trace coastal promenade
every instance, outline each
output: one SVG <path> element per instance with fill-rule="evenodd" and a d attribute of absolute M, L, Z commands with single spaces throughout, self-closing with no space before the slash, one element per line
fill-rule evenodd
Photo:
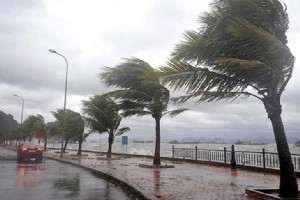
<path fill-rule="evenodd" d="M 196 164 L 180 161 L 176 161 L 162 160 L 162 165 L 174 165 L 174 168 L 160 168 L 160 169 L 140 167 L 140 164 L 148 165 L 152 165 L 152 159 L 147 157 L 124 156 L 115 156 L 111 159 L 106 159 L 104 155 L 100 156 L 98 154 L 90 152 L 83 152 L 83 156 L 79 157 L 75 155 L 76 152 L 70 151 L 61 160 L 95 171 L 101 172 L 102 176 L 109 180 L 113 180 L 117 179 L 128 184 L 145 195 L 145 199 L 174 200 L 190 199 L 197 200 L 244 200 L 256 199 L 245 195 L 245 189 L 262 188 L 278 188 L 279 184 L 279 174 L 266 173 L 241 169 L 232 169 L 226 166 L 218 166 L 202 164 Z M 49 150 L 45 153 L 45 157 L 60 160 L 59 153 L 55 150 Z M 299 186 L 300 184 L 300 178 L 297 178 Z"/>

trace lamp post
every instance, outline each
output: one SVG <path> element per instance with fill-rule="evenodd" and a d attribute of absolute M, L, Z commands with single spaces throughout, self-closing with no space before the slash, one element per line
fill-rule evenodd
<path fill-rule="evenodd" d="M 63 131 L 62 135 L 61 148 L 61 152 L 60 156 L 62 159 L 63 155 L 63 141 L 65 140 L 63 140 L 65 128 L 65 116 L 66 104 L 67 90 L 67 86 L 68 70 L 68 62 L 67 60 L 63 55 L 52 49 L 49 49 L 49 52 L 52 53 L 56 54 L 60 56 L 65 60 L 66 64 L 66 69 L 65 86 L 65 93 L 64 100 L 63 117 Z"/>
<path fill-rule="evenodd" d="M 23 122 L 23 118 L 24 104 L 24 100 L 21 96 L 14 94 L 12 95 L 15 96 L 21 99 L 22 103 L 21 119 L 21 132 L 22 134 Z M 16 144 L 17 146 L 17 141 Z"/>

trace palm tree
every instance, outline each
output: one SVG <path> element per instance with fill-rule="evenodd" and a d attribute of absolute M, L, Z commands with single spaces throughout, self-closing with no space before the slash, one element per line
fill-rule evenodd
<path fill-rule="evenodd" d="M 66 129 L 70 132 L 72 133 L 71 139 L 75 141 L 78 141 L 78 146 L 77 155 L 82 155 L 82 144 L 84 140 L 84 139 L 89 135 L 84 133 L 84 129 L 85 125 L 84 124 L 84 120 L 80 113 L 73 112 L 69 116 L 66 121 Z"/>
<path fill-rule="evenodd" d="M 294 63 L 294 57 L 287 46 L 287 42 L 285 34 L 288 28 L 288 17 L 285 6 L 281 4 L 278 0 L 215 0 L 212 6 L 212 11 L 203 15 L 200 19 L 202 28 L 197 31 L 187 31 L 185 34 L 185 40 L 176 46 L 171 59 L 167 66 L 161 68 L 161 74 L 163 77 L 163 83 L 174 89 L 184 88 L 188 94 L 174 99 L 178 103 L 182 103 L 191 98 L 196 98 L 198 102 L 210 102 L 222 100 L 234 100 L 240 96 L 251 97 L 255 97 L 263 103 L 273 127 L 280 163 L 280 178 L 279 197 L 292 198 L 298 197 L 298 186 L 281 116 L 282 110 L 280 100 L 282 94 L 292 75 Z"/>
<path fill-rule="evenodd" d="M 20 133 L 21 133 L 19 129 L 15 128 L 10 128 L 12 129 L 7 129 L 3 131 L 0 131 L 0 144 L 4 143 L 6 146 L 6 141 L 8 141 L 10 145 L 12 145 L 12 141 L 14 140 L 17 142 L 15 143 L 17 147 L 17 145 L 18 139 L 19 141 L 21 137 Z"/>
<path fill-rule="evenodd" d="M 61 131 L 62 131 L 58 121 L 54 121 L 56 122 L 49 122 L 47 123 L 47 127 L 50 139 L 51 138 L 52 138 L 53 146 L 54 148 L 54 142 L 60 137 L 61 133 Z"/>
<path fill-rule="evenodd" d="M 160 121 L 163 115 L 169 114 L 171 116 L 176 116 L 187 109 L 180 109 L 171 111 L 167 111 L 167 107 L 170 99 L 169 90 L 160 84 L 158 76 L 156 72 L 148 63 L 136 58 L 129 59 L 126 59 L 124 63 L 122 63 L 114 68 L 105 68 L 106 71 L 100 74 L 101 77 L 108 86 L 116 86 L 123 89 L 108 93 L 118 99 L 121 99 L 121 107 L 124 112 L 122 115 L 126 117 L 135 115 L 139 116 L 146 115 L 151 115 L 155 120 L 156 125 L 155 130 L 156 134 L 155 151 L 153 163 L 155 165 L 161 165 L 160 154 Z"/>
<path fill-rule="evenodd" d="M 84 134 L 84 122 L 81 115 L 80 114 L 69 109 L 65 110 L 65 113 L 63 109 L 58 109 L 56 112 L 52 111 L 52 113 L 57 120 L 58 122 L 57 127 L 52 127 L 52 130 L 53 128 L 55 133 L 58 129 L 61 132 L 63 124 L 64 122 L 64 135 L 61 136 L 64 138 L 65 142 L 63 146 L 63 153 L 65 152 L 68 142 L 72 139 L 79 140 L 78 155 L 82 154 L 81 153 L 81 147 L 83 140 L 83 139 L 80 141 Z M 64 118 L 64 114 L 65 116 L 65 121 Z"/>
<path fill-rule="evenodd" d="M 89 101 L 83 101 L 83 106 L 82 110 L 87 116 L 85 119 L 88 127 L 89 127 L 91 133 L 94 132 L 98 132 L 101 134 L 107 132 L 109 136 L 108 141 L 109 144 L 107 154 L 107 158 L 111 158 L 112 150 L 112 145 L 116 136 L 119 136 L 126 132 L 127 132 L 131 129 L 129 127 L 125 127 L 119 128 L 122 118 L 120 114 L 120 108 L 118 104 L 111 98 L 107 95 L 96 95 L 91 97 Z"/>
<path fill-rule="evenodd" d="M 47 147 L 47 127 L 45 123 L 44 119 L 42 115 L 38 115 L 34 116 L 35 115 L 31 115 L 24 121 L 23 126 L 23 131 L 22 131 L 24 135 L 22 137 L 24 138 L 24 142 L 28 137 L 29 141 L 31 141 L 33 137 L 38 138 L 39 138 L 39 142 L 41 138 L 44 138 L 44 149 L 48 148 Z"/>

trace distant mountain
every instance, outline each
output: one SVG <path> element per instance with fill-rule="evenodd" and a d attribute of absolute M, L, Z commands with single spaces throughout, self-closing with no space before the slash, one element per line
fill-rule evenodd
<path fill-rule="evenodd" d="M 197 139 L 193 137 L 184 137 L 186 138 L 182 138 L 181 141 L 182 142 L 199 142 L 199 139 Z"/>
<path fill-rule="evenodd" d="M 20 126 L 16 120 L 14 120 L 13 116 L 9 114 L 7 114 L 0 110 L 0 132 L 3 131 L 16 128 L 20 127 Z"/>
<path fill-rule="evenodd" d="M 188 137 L 184 137 L 186 138 L 182 138 L 182 139 L 178 141 L 181 142 L 191 142 L 196 143 L 194 142 L 203 143 L 225 143 L 226 141 L 225 139 L 221 138 L 216 138 L 218 137 L 212 138 L 207 138 L 199 137 L 201 138 Z"/>
<path fill-rule="evenodd" d="M 288 142 L 289 143 L 293 143 L 293 144 L 299 141 L 300 141 L 300 137 L 298 138 L 287 138 Z"/>
<path fill-rule="evenodd" d="M 266 138 L 262 137 L 258 138 L 255 138 L 251 141 L 258 143 L 275 143 L 275 139 Z"/>
<path fill-rule="evenodd" d="M 266 138 L 262 137 L 256 138 L 232 138 L 228 139 L 216 137 L 214 138 L 207 138 L 201 137 L 197 138 L 193 137 L 187 137 L 180 139 L 174 138 L 177 140 L 184 143 L 191 142 L 206 143 L 210 143 L 223 144 L 221 143 L 233 144 L 240 140 L 248 140 L 254 143 L 275 143 L 275 140 L 272 138 Z M 289 138 L 289 143 L 297 141 L 297 139 L 295 138 Z"/>

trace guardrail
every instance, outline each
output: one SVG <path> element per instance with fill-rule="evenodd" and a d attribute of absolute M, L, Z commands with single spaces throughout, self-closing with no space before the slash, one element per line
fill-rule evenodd
<path fill-rule="evenodd" d="M 278 154 L 273 152 L 266 152 L 264 147 L 261 152 L 241 151 L 235 151 L 234 144 L 229 151 L 225 146 L 223 150 L 199 149 L 196 145 L 195 148 L 175 148 L 173 144 L 172 149 L 172 158 L 178 158 L 204 161 L 224 163 L 227 164 L 231 164 L 231 167 L 235 167 L 237 165 L 252 166 L 266 168 L 275 169 L 279 169 L 279 161 Z M 291 154 L 292 159 L 294 167 L 296 171 L 300 171 L 300 154 Z"/>

